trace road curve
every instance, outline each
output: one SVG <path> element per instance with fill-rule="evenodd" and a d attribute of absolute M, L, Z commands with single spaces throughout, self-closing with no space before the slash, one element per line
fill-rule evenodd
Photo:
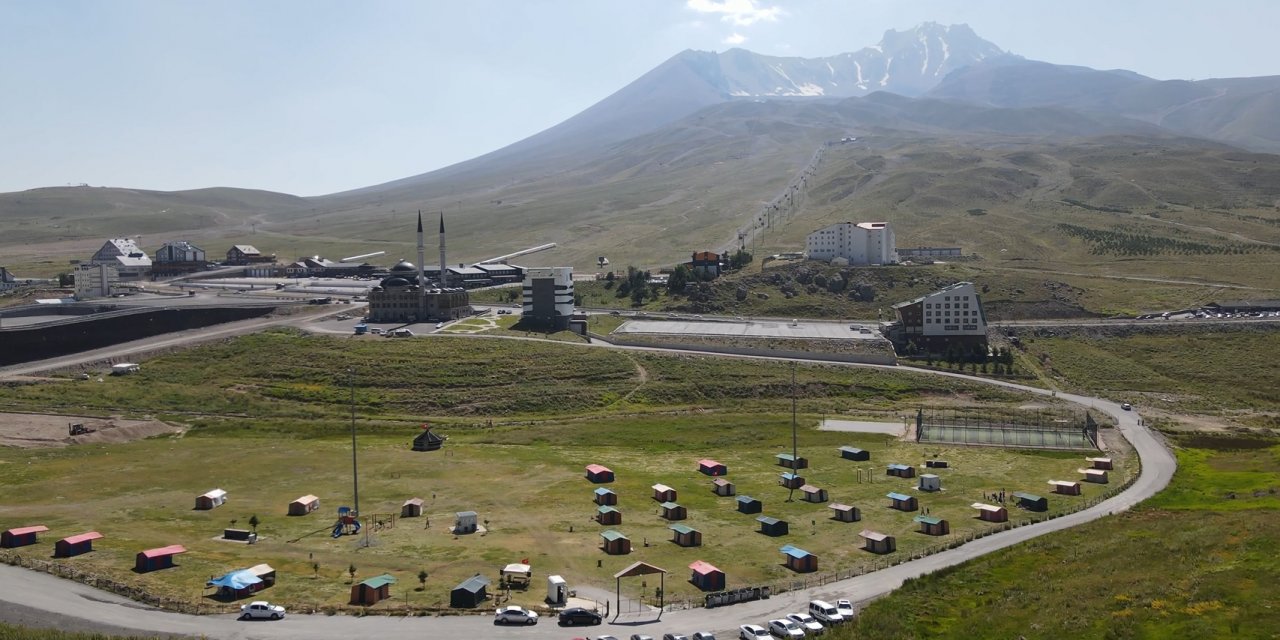
<path fill-rule="evenodd" d="M 1138 421 L 1137 415 L 1108 400 L 1058 392 L 1056 397 L 1107 413 L 1117 420 L 1119 432 L 1132 444 L 1142 463 L 1139 477 L 1128 489 L 1090 508 L 1041 523 L 997 533 L 946 551 L 881 570 L 821 586 L 777 595 L 770 599 L 724 607 L 663 613 L 659 619 L 624 621 L 583 630 L 591 636 L 607 633 L 624 638 L 635 632 L 658 636 L 671 631 L 688 634 L 698 630 L 712 630 L 722 637 L 735 636 L 738 624 L 761 622 L 806 608 L 807 600 L 848 598 L 861 603 L 890 593 L 908 579 L 920 576 L 1044 535 L 1124 511 L 1162 490 L 1171 481 L 1177 461 L 1161 439 Z M 0 601 L 66 618 L 78 618 L 89 622 L 134 630 L 142 634 L 180 634 L 232 639 L 310 637 L 343 640 L 362 636 L 468 637 L 546 639 L 570 637 L 583 634 L 558 627 L 550 619 L 532 628 L 494 627 L 489 616 L 453 616 L 428 618 L 325 616 L 291 616 L 279 622 L 239 622 L 229 615 L 198 616 L 161 611 L 79 583 L 0 564 Z M 1049 390 L 948 372 L 912 370 L 921 375 L 942 375 L 1049 396 Z M 901 367 L 811 361 L 815 364 L 905 370 Z M 740 357 L 706 353 L 714 357 Z"/>

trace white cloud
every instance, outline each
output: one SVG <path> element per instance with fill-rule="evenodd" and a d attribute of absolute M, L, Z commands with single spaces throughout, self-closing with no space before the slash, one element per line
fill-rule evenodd
<path fill-rule="evenodd" d="M 778 6 L 757 6 L 756 0 L 686 0 L 686 7 L 699 13 L 710 14 L 719 14 L 722 21 L 731 23 L 736 26 L 748 26 L 761 21 L 773 22 L 786 13 Z"/>
<path fill-rule="evenodd" d="M 734 33 L 723 40 L 723 44 L 734 45 L 738 45 L 744 43 L 747 39 L 746 37 L 738 33 Z"/>

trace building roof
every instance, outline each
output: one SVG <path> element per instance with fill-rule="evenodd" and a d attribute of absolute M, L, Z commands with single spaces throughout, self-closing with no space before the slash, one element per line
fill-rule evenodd
<path fill-rule="evenodd" d="M 607 495 L 615 493 L 610 489 L 602 487 L 594 490 L 593 494 L 600 495 Z"/>
<path fill-rule="evenodd" d="M 318 501 L 320 499 L 316 496 L 308 494 L 298 498 L 293 501 L 293 503 L 301 503 L 306 504 Z"/>
<path fill-rule="evenodd" d="M 689 567 L 693 572 L 701 575 L 705 575 L 717 572 L 721 572 L 718 568 L 705 561 L 699 560 L 690 564 Z"/>
<path fill-rule="evenodd" d="M 902 470 L 909 469 L 912 467 L 909 465 L 895 463 L 887 465 L 887 469 L 898 470 Z"/>
<path fill-rule="evenodd" d="M 741 503 L 760 502 L 760 500 L 752 497 L 748 495 L 738 495 L 736 501 Z"/>
<path fill-rule="evenodd" d="M 390 574 L 383 574 L 362 581 L 360 584 L 371 588 L 380 588 L 387 585 L 393 584 L 397 582 L 396 578 Z"/>
<path fill-rule="evenodd" d="M 664 492 L 673 491 L 672 487 L 662 484 L 656 484 L 651 487 L 655 492 Z"/>
<path fill-rule="evenodd" d="M 698 461 L 699 466 L 705 466 L 709 467 L 714 466 L 724 466 L 723 464 L 715 460 L 709 459 L 702 459 Z"/>
<path fill-rule="evenodd" d="M 231 247 L 237 250 L 241 253 L 247 255 L 260 255 L 260 251 L 253 246 L 249 245 L 238 244 Z"/>
<path fill-rule="evenodd" d="M 934 479 L 939 479 L 939 476 L 935 474 L 923 474 L 919 476 L 922 480 L 931 478 Z"/>
<path fill-rule="evenodd" d="M 227 492 L 221 489 L 215 489 L 202 494 L 201 498 L 202 497 L 206 497 L 212 499 L 226 498 Z"/>
<path fill-rule="evenodd" d="M 1012 496 L 1021 500 L 1036 501 L 1040 501 L 1045 499 L 1042 497 L 1037 495 L 1024 492 L 1014 492 Z"/>
<path fill-rule="evenodd" d="M 781 460 L 792 461 L 796 459 L 796 457 L 789 453 L 780 453 L 775 455 L 775 459 L 776 458 Z"/>
<path fill-rule="evenodd" d="M 865 539 L 880 542 L 892 537 L 886 534 L 870 530 L 863 530 L 858 534 Z"/>
<path fill-rule="evenodd" d="M 938 525 L 944 522 L 941 518 L 921 514 L 923 515 L 918 515 L 913 518 L 914 521 L 931 525 Z"/>
<path fill-rule="evenodd" d="M 682 508 L 678 503 L 667 501 L 669 502 L 663 502 L 660 506 L 664 509 L 670 510 L 675 509 Z"/>
<path fill-rule="evenodd" d="M 260 563 L 246 570 L 249 571 L 258 576 L 264 576 L 275 572 L 275 569 L 268 564 L 264 563 Z"/>
<path fill-rule="evenodd" d="M 25 535 L 35 533 L 45 532 L 49 530 L 47 526 L 41 525 L 30 526 L 10 529 L 5 531 L 11 535 Z"/>
<path fill-rule="evenodd" d="M 1092 462 L 1096 462 L 1111 463 L 1113 458 L 1107 457 L 1087 457 L 1085 461 Z"/>
<path fill-rule="evenodd" d="M 586 470 L 591 473 L 605 473 L 603 472 L 613 473 L 610 469 L 602 465 L 596 464 L 591 464 L 586 466 Z"/>
<path fill-rule="evenodd" d="M 1252 308 L 1263 309 L 1269 309 L 1280 308 L 1280 300 L 1273 299 L 1269 300 L 1230 300 L 1219 303 L 1210 303 L 1206 306 L 1212 307 L 1234 309 L 1248 309 Z"/>
<path fill-rule="evenodd" d="M 1054 486 L 1075 487 L 1079 486 L 1079 482 L 1072 481 L 1054 480 L 1049 480 L 1047 484 Z"/>
<path fill-rule="evenodd" d="M 831 503 L 827 507 L 836 511 L 849 511 L 855 508 L 852 506 L 841 503 Z"/>
<path fill-rule="evenodd" d="M 597 512 L 602 513 L 619 512 L 619 510 L 612 506 L 605 505 L 598 507 Z"/>
<path fill-rule="evenodd" d="M 971 282 L 958 282 L 925 295 L 906 301 L 891 305 L 893 309 L 903 308 L 918 303 L 922 303 L 926 298 L 952 291 L 967 285 L 972 286 Z"/>
<path fill-rule="evenodd" d="M 973 503 L 970 507 L 980 510 L 990 512 L 996 512 L 1003 511 L 1004 507 L 982 503 Z"/>
<path fill-rule="evenodd" d="M 140 554 L 147 558 L 153 558 L 178 554 L 186 552 L 186 549 L 181 545 L 171 545 L 164 547 L 151 549 L 142 551 Z"/>
<path fill-rule="evenodd" d="M 1085 468 L 1081 468 L 1076 470 L 1082 474 L 1091 475 L 1107 475 L 1107 470 L 1103 469 Z"/>
<path fill-rule="evenodd" d="M 456 512 L 456 517 L 463 518 L 474 518 L 478 516 L 477 512 L 473 511 L 464 511 L 460 512 Z"/>
<path fill-rule="evenodd" d="M 507 565 L 503 568 L 501 573 L 506 574 L 524 574 L 531 573 L 531 566 L 526 563 L 512 563 Z"/>
<path fill-rule="evenodd" d="M 101 533 L 94 531 L 84 533 L 64 538 L 62 541 L 68 544 L 77 544 L 88 541 L 100 539 L 104 537 Z"/>
<path fill-rule="evenodd" d="M 404 502 L 402 506 L 407 506 L 411 505 L 416 506 L 421 506 L 424 504 L 424 500 L 421 498 L 416 497 L 408 499 Z"/>
<path fill-rule="evenodd" d="M 779 519 L 767 516 L 760 516 L 755 519 L 759 522 L 765 525 L 772 526 L 785 521 Z"/>
<path fill-rule="evenodd" d="M 659 573 L 666 574 L 666 570 L 642 561 L 638 561 L 630 565 L 614 575 L 615 579 L 625 577 L 630 577 L 640 575 Z"/>
<path fill-rule="evenodd" d="M 781 477 L 787 480 L 803 479 L 803 477 L 791 472 L 785 472 L 780 474 Z"/>
<path fill-rule="evenodd" d="M 907 495 L 895 492 L 891 492 L 886 495 L 889 499 L 896 501 L 907 501 L 912 499 L 912 496 Z"/>
<path fill-rule="evenodd" d="M 602 537 L 609 541 L 625 540 L 629 538 L 623 534 L 615 530 L 609 529 L 600 533 L 601 537 Z"/>
<path fill-rule="evenodd" d="M 845 445 L 838 448 L 839 451 L 844 451 L 856 453 L 860 453 L 864 451 L 863 449 Z"/>
<path fill-rule="evenodd" d="M 780 548 L 781 552 L 793 558 L 801 559 L 813 555 L 813 554 L 789 544 Z"/>
<path fill-rule="evenodd" d="M 453 590 L 464 590 L 473 593 L 477 593 L 490 584 L 490 580 L 483 575 L 478 574 L 465 580 L 457 585 Z"/>
<path fill-rule="evenodd" d="M 732 486 L 733 483 L 723 478 L 716 478 L 713 482 L 714 485 L 719 486 Z"/>
<path fill-rule="evenodd" d="M 673 524 L 668 526 L 668 529 L 675 531 L 678 533 L 686 535 L 692 533 L 697 533 L 697 530 L 693 528 L 683 524 Z"/>
<path fill-rule="evenodd" d="M 800 487 L 800 490 L 805 493 L 816 493 L 822 491 L 820 488 L 810 484 L 805 484 Z"/>

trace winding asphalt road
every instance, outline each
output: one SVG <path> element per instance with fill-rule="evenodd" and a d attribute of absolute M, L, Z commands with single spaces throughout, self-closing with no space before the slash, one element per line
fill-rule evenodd
<path fill-rule="evenodd" d="M 127 629 L 139 634 L 180 634 L 232 639 L 307 638 L 346 640 L 363 637 L 417 637 L 524 638 L 538 640 L 608 633 L 623 638 L 637 632 L 659 637 L 664 633 L 712 630 L 721 638 L 735 638 L 738 624 L 761 622 L 806 608 L 808 600 L 848 598 L 861 603 L 890 593 L 908 579 L 920 576 L 1044 535 L 1124 511 L 1159 492 L 1169 483 L 1176 468 L 1176 459 L 1158 436 L 1139 424 L 1137 415 L 1107 400 L 1057 392 L 1056 397 L 1111 414 L 1116 419 L 1120 433 L 1131 443 L 1143 464 L 1139 477 L 1128 489 L 1091 508 L 1051 520 L 990 535 L 956 548 L 875 572 L 818 587 L 781 594 L 765 600 L 717 608 L 666 612 L 628 621 L 626 617 L 617 622 L 580 630 L 558 628 L 550 619 L 534 627 L 493 627 L 490 616 L 456 616 L 420 618 L 328 616 L 291 616 L 279 622 L 239 622 L 230 615 L 198 616 L 161 611 L 88 586 L 36 572 L 0 564 L 0 600 L 29 615 L 42 610 L 72 628 L 76 618 L 87 621 L 86 629 L 95 624 Z M 920 371 L 920 375 L 944 375 L 1049 396 L 1048 390 L 946 372 Z M 898 367 L 814 361 L 819 364 L 904 370 Z M 742 357 L 707 353 L 713 357 Z"/>

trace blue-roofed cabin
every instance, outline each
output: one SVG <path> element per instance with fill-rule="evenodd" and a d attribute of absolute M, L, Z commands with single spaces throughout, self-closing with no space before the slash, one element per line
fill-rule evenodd
<path fill-rule="evenodd" d="M 805 573 L 817 571 L 818 567 L 817 556 L 792 545 L 785 545 L 780 550 L 784 555 L 784 562 L 786 567 L 798 573 Z"/>
<path fill-rule="evenodd" d="M 890 507 L 897 510 L 911 512 L 918 510 L 918 506 L 917 499 L 913 496 L 906 495 L 900 493 L 892 492 L 886 495 L 890 501 Z"/>

